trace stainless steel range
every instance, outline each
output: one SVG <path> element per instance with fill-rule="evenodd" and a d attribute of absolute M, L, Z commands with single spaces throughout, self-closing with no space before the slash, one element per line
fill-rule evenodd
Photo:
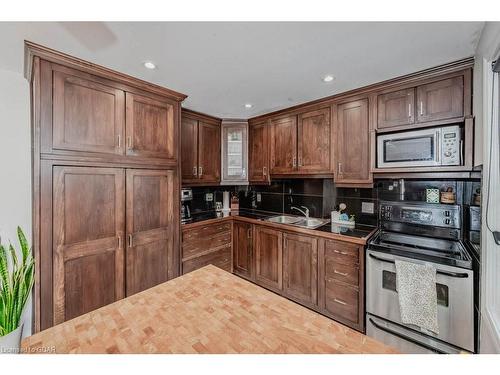
<path fill-rule="evenodd" d="M 380 206 L 380 232 L 369 242 L 366 259 L 366 318 L 367 334 L 406 353 L 457 353 L 463 351 L 474 352 L 474 308 L 472 259 L 461 241 L 461 215 L 460 206 L 381 201 Z M 439 334 L 421 331 L 417 326 L 403 324 L 401 320 L 398 295 L 396 285 L 396 269 L 394 264 L 396 259 L 417 263 L 432 263 L 437 270 L 436 281 Z"/>

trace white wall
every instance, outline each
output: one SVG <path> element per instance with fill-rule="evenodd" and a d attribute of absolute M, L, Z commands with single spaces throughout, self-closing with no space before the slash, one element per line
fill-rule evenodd
<path fill-rule="evenodd" d="M 20 73 L 0 69 L 0 237 L 3 244 L 13 243 L 14 247 L 19 248 L 16 231 L 18 224 L 22 228 L 29 240 L 32 236 L 31 229 L 31 160 L 30 109 L 29 84 Z M 24 335 L 29 335 L 31 331 L 31 303 L 29 300 L 25 315 L 25 322 Z"/>

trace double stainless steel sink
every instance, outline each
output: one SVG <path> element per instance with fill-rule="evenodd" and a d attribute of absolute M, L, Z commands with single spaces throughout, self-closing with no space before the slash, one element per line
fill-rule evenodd
<path fill-rule="evenodd" d="M 319 227 L 329 222 L 329 219 L 322 219 L 305 217 L 289 215 L 278 215 L 280 216 L 275 216 L 264 219 L 266 221 L 275 223 L 292 225 L 296 226 L 310 229 L 314 229 Z"/>

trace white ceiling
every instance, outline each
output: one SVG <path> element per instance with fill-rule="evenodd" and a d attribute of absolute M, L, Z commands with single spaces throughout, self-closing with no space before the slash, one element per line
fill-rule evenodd
<path fill-rule="evenodd" d="M 434 66 L 474 55 L 484 22 L 395 23 L 339 22 L 247 23 L 174 23 L 170 22 L 154 23 L 58 23 L 0 23 L 0 68 L 22 72 L 23 68 L 23 39 L 29 40 L 143 79 L 189 95 L 184 107 L 224 118 L 247 118 Z M 142 64 L 146 59 L 157 63 L 157 70 L 146 70 Z M 323 83 L 322 76 L 332 74 L 336 78 L 330 83 Z M 245 109 L 244 103 L 253 103 L 253 108 Z"/>

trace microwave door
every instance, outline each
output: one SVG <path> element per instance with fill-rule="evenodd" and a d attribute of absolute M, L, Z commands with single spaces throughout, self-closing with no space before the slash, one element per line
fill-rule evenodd
<path fill-rule="evenodd" d="M 418 131 L 383 135 L 378 137 L 378 168 L 403 167 L 436 166 L 441 165 L 440 159 L 440 130 L 429 130 Z"/>

